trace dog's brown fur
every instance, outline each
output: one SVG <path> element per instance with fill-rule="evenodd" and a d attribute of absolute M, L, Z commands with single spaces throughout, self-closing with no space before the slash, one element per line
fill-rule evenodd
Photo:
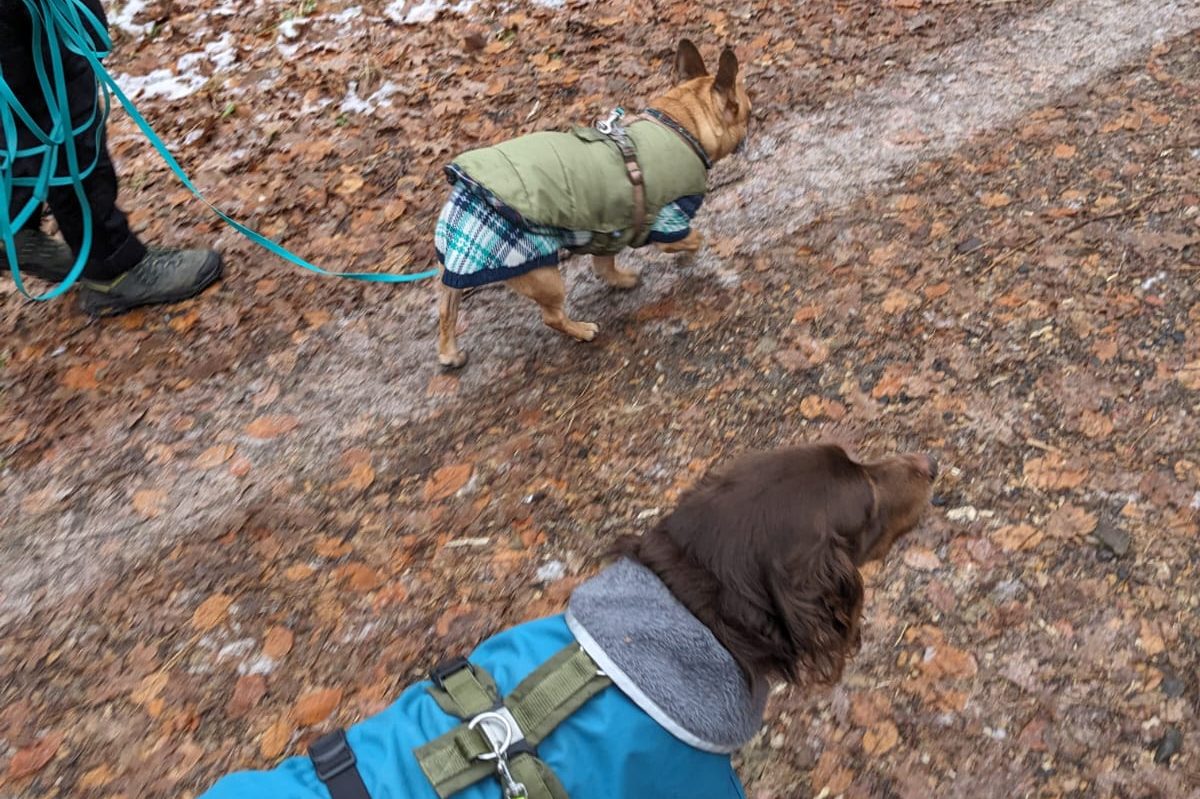
<path fill-rule="evenodd" d="M 915 526 L 930 500 L 937 463 L 928 455 L 900 455 L 869 463 L 858 462 L 837 445 L 804 446 L 748 456 L 710 474 L 683 496 L 677 508 L 646 536 L 626 538 L 617 549 L 652 569 L 684 605 L 707 626 L 736 659 L 753 685 L 779 680 L 801 683 L 834 683 L 840 678 L 847 659 L 858 650 L 864 589 L 858 566 L 885 556 L 895 541 Z"/>
<path fill-rule="evenodd" d="M 676 71 L 682 82 L 650 103 L 650 107 L 660 110 L 680 124 L 701 144 L 711 161 L 715 162 L 731 154 L 745 138 L 749 126 L 750 103 L 733 49 L 727 48 L 721 53 L 717 74 L 710 77 L 696 45 L 685 39 L 680 42 L 676 55 Z M 543 267 L 505 281 L 510 288 L 533 301 L 541 308 L 543 321 L 548 326 L 580 341 L 592 341 L 599 329 L 595 323 L 572 320 L 565 311 L 566 290 L 562 275 L 557 267 Z M 457 345 L 457 321 L 461 290 L 443 285 L 439 314 L 438 359 L 444 367 L 457 368 L 466 364 L 466 354 Z M 639 283 L 638 274 L 618 268 L 614 256 L 593 256 L 593 271 L 613 288 L 630 289 Z M 682 241 L 657 246 L 667 253 L 695 253 L 702 244 L 702 236 L 694 230 Z"/>

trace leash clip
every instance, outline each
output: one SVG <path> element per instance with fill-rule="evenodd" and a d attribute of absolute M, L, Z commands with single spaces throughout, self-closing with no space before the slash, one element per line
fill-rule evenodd
<path fill-rule="evenodd" d="M 617 106 L 606 119 L 595 122 L 595 128 L 604 135 L 612 137 L 624 137 L 625 133 L 624 127 L 620 124 L 625 115 L 624 108 Z"/>
<path fill-rule="evenodd" d="M 528 799 L 527 789 L 524 784 L 516 781 L 509 768 L 508 759 L 508 750 L 515 744 L 525 740 L 515 719 L 507 708 L 502 707 L 497 710 L 484 712 L 474 717 L 468 724 L 468 728 L 479 731 L 492 749 L 491 753 L 483 753 L 477 757 L 482 761 L 495 761 L 497 776 L 501 784 L 505 799 Z"/>

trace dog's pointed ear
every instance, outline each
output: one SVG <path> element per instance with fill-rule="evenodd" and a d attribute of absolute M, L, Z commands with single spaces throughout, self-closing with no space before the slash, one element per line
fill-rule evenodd
<path fill-rule="evenodd" d="M 713 86 L 714 91 L 725 99 L 728 104 L 735 105 L 737 101 L 736 92 L 737 77 L 739 66 L 736 55 L 731 47 L 726 47 L 722 52 Z"/>
<path fill-rule="evenodd" d="M 676 72 L 680 81 L 686 81 L 707 75 L 708 73 L 702 57 L 696 46 L 691 40 L 685 38 L 680 40 L 676 53 L 675 64 Z"/>

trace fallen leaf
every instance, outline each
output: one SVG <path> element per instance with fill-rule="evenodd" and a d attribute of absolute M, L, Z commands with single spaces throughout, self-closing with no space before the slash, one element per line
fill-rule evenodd
<path fill-rule="evenodd" d="M 1075 146 L 1063 143 L 1056 145 L 1053 151 L 1054 157 L 1060 159 L 1069 159 L 1074 157 L 1077 153 L 1077 149 Z"/>
<path fill-rule="evenodd" d="M 199 605 L 193 615 L 192 623 L 195 628 L 202 632 L 213 629 L 224 620 L 233 601 L 233 597 L 223 594 L 214 594 Z"/>
<path fill-rule="evenodd" d="M 469 482 L 474 470 L 473 464 L 461 463 L 442 467 L 436 471 L 426 484 L 423 493 L 424 498 L 427 502 L 443 500 L 455 494 Z"/>
<path fill-rule="evenodd" d="M 137 689 L 130 694 L 130 700 L 137 705 L 146 706 L 156 699 L 168 683 L 169 677 L 166 672 L 160 671 L 146 676 L 142 680 Z"/>
<path fill-rule="evenodd" d="M 104 362 L 94 362 L 69 368 L 63 375 L 62 383 L 65 388 L 78 391 L 85 390 L 95 390 L 99 388 L 99 382 L 96 373 L 108 363 Z"/>
<path fill-rule="evenodd" d="M 904 563 L 911 568 L 920 571 L 931 571 L 940 567 L 941 563 L 940 559 L 932 550 L 922 547 L 913 545 L 907 548 L 904 554 L 903 559 Z"/>
<path fill-rule="evenodd" d="M 886 720 L 864 732 L 863 745 L 864 751 L 871 755 L 880 755 L 886 753 L 896 746 L 900 739 L 898 729 L 891 721 Z"/>
<path fill-rule="evenodd" d="M 1200 360 L 1196 360 L 1184 366 L 1177 372 L 1176 379 L 1183 387 L 1193 390 L 1200 391 Z"/>
<path fill-rule="evenodd" d="M 929 648 L 920 666 L 921 670 L 928 675 L 936 679 L 948 678 L 953 679 L 970 678 L 975 676 L 978 671 L 976 660 L 970 653 L 943 642 Z"/>
<path fill-rule="evenodd" d="M 54 732 L 43 737 L 31 746 L 17 751 L 9 764 L 9 779 L 18 780 L 36 773 L 40 771 L 53 760 L 65 738 L 65 733 L 59 732 Z"/>
<path fill-rule="evenodd" d="M 1094 343 L 1092 349 L 1098 360 L 1105 364 L 1117 356 L 1118 348 L 1116 341 L 1108 339 L 1098 341 Z"/>
<path fill-rule="evenodd" d="M 1140 632 L 1137 640 L 1137 644 L 1149 657 L 1153 657 L 1165 651 L 1165 643 L 1156 624 L 1148 620 L 1142 620 L 1140 623 Z"/>
<path fill-rule="evenodd" d="M 1003 550 L 1009 552 L 1030 550 L 1036 547 L 1044 537 L 1042 533 L 1030 525 L 1022 523 L 1015 525 L 1011 525 L 999 528 L 992 536 L 995 543 Z"/>
<path fill-rule="evenodd" d="M 296 582 L 306 579 L 312 575 L 315 571 L 313 567 L 307 564 L 296 564 L 285 569 L 284 576 L 290 581 Z"/>
<path fill-rule="evenodd" d="M 373 483 L 375 478 L 375 471 L 369 463 L 357 463 L 352 468 L 349 476 L 335 484 L 332 488 L 337 491 L 346 491 L 359 492 L 363 491 Z"/>
<path fill-rule="evenodd" d="M 1089 438 L 1100 439 L 1106 438 L 1114 432 L 1114 424 L 1110 417 L 1101 413 L 1085 410 L 1080 416 L 1080 431 Z"/>
<path fill-rule="evenodd" d="M 355 174 L 347 174 L 335 190 L 336 193 L 343 196 L 353 195 L 363 188 L 365 182 L 362 176 Z"/>
<path fill-rule="evenodd" d="M 1083 483 L 1089 473 L 1086 466 L 1076 461 L 1068 461 L 1059 453 L 1051 452 L 1042 457 L 1032 458 L 1024 463 L 1023 474 L 1027 483 L 1038 489 L 1047 490 L 1074 489 Z"/>
<path fill-rule="evenodd" d="M 281 755 L 290 740 L 293 729 L 290 719 L 285 716 L 279 719 L 266 730 L 262 737 L 260 744 L 260 753 L 265 760 L 274 760 Z"/>
<path fill-rule="evenodd" d="M 84 789 L 98 789 L 103 787 L 111 782 L 115 775 L 111 767 L 105 763 L 102 764 L 84 773 L 79 780 L 78 787 Z"/>
<path fill-rule="evenodd" d="M 205 470 L 214 468 L 228 461 L 233 455 L 235 451 L 235 447 L 231 444 L 219 444 L 208 448 L 195 459 L 193 466 L 198 469 Z"/>
<path fill-rule="evenodd" d="M 342 557 L 354 550 L 353 547 L 348 543 L 339 538 L 323 536 L 318 540 L 314 546 L 314 551 L 321 557 L 329 559 L 334 559 Z"/>
<path fill-rule="evenodd" d="M 288 433 L 300 426 L 300 421 L 295 416 L 285 415 L 265 415 L 251 422 L 245 429 L 245 433 L 252 438 L 264 440 L 272 439 Z"/>
<path fill-rule="evenodd" d="M 998 192 L 986 193 L 981 197 L 981 203 L 987 208 L 999 208 L 1008 206 L 1011 202 L 1011 198 L 1006 193 Z"/>
<path fill-rule="evenodd" d="M 263 655 L 277 661 L 286 656 L 292 649 L 294 642 L 294 635 L 288 628 L 280 626 L 273 626 L 268 630 L 264 640 L 262 651 Z"/>
<path fill-rule="evenodd" d="M 267 685 L 265 676 L 261 674 L 248 674 L 240 677 L 235 685 L 233 694 L 226 707 L 226 714 L 233 719 L 244 717 L 257 706 L 267 692 Z"/>
<path fill-rule="evenodd" d="M 143 489 L 135 492 L 131 500 L 133 509 L 141 516 L 148 519 L 156 518 L 162 513 L 168 497 L 166 492 L 158 489 Z"/>
<path fill-rule="evenodd" d="M 1054 511 L 1047 520 L 1046 531 L 1050 536 L 1061 539 L 1072 539 L 1081 538 L 1093 532 L 1097 525 L 1097 519 L 1095 515 L 1081 508 L 1070 504 L 1066 504 Z"/>
<path fill-rule="evenodd" d="M 301 697 L 292 709 L 291 717 L 297 726 L 310 726 L 321 723 L 332 714 L 342 700 L 342 690 L 334 688 L 312 690 Z"/>
<path fill-rule="evenodd" d="M 916 296 L 909 292 L 898 288 L 893 288 L 886 295 L 881 303 L 881 307 L 884 312 L 891 314 L 895 314 L 902 313 L 920 304 L 919 300 Z"/>

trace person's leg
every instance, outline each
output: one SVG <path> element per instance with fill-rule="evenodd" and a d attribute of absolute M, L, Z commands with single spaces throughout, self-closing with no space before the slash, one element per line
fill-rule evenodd
<path fill-rule="evenodd" d="M 117 206 L 118 182 L 107 148 L 106 131 L 98 128 L 102 123 L 96 78 L 89 61 L 61 47 L 67 98 L 72 125 L 78 126 L 93 118 L 96 123 L 74 140 L 80 169 L 95 162 L 95 167 L 82 184 L 87 201 L 83 207 L 74 186 L 53 187 L 48 194 L 48 204 L 68 245 L 77 254 L 83 243 L 86 219 L 91 217 L 92 239 L 83 275 L 89 280 L 110 281 L 134 268 L 146 255 L 146 248 L 131 231 L 126 216 Z M 87 0 L 86 5 L 107 25 L 106 18 L 98 0 Z M 65 169 L 65 153 L 59 159 Z"/>

